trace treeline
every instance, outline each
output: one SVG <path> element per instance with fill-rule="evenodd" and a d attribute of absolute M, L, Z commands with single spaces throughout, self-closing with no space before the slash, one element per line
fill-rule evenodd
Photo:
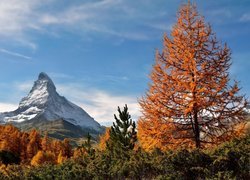
<path fill-rule="evenodd" d="M 75 159 L 71 158 L 65 161 L 61 164 L 54 165 L 52 164 L 44 164 L 40 166 L 30 166 L 10 165 L 6 166 L 2 165 L 0 169 L 0 179 L 11 179 L 15 180 L 34 179 L 103 179 L 250 179 L 250 156 L 249 152 L 250 146 L 250 135 L 244 137 L 235 139 L 222 145 L 215 149 L 207 151 L 195 150 L 187 150 L 169 151 L 163 152 L 157 149 L 151 152 L 147 152 L 140 148 L 129 151 L 121 151 L 115 155 L 110 150 L 100 151 L 98 150 L 93 153 L 87 153 L 83 156 L 79 156 Z"/>
<path fill-rule="evenodd" d="M 42 137 L 34 130 L 30 132 L 21 132 L 16 128 L 10 125 L 5 126 L 1 126 L 0 136 L 1 138 L 1 154 L 2 164 L 0 167 L 0 179 L 99 179 L 236 179 L 250 179 L 250 137 L 249 133 L 236 138 L 217 147 L 204 150 L 200 149 L 188 149 L 181 147 L 175 149 L 163 151 L 157 147 L 150 151 L 142 148 L 137 140 L 137 134 L 135 122 L 131 119 L 126 105 L 122 111 L 118 107 L 119 117 L 115 116 L 115 121 L 112 127 L 107 129 L 106 133 L 100 138 L 100 142 L 96 148 L 93 148 L 90 142 L 92 136 L 88 135 L 87 141 L 78 148 L 72 149 L 67 140 L 61 141 L 51 139 L 46 136 Z M 20 161 L 13 161 L 11 154 Z M 8 162 L 4 162 L 7 158 Z"/>

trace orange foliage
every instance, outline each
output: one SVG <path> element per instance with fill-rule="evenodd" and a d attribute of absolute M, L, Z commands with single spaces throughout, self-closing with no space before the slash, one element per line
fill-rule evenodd
<path fill-rule="evenodd" d="M 20 151 L 20 134 L 17 128 L 11 125 L 8 125 L 4 126 L 0 126 L 0 134 L 1 132 L 0 141 L 0 149 L 3 150 L 10 151 L 18 155 L 19 155 Z"/>
<path fill-rule="evenodd" d="M 76 148 L 73 153 L 73 158 L 76 159 L 81 158 L 85 155 L 87 154 L 86 148 L 82 147 L 78 147 L 80 148 Z"/>
<path fill-rule="evenodd" d="M 28 159 L 32 159 L 32 157 L 36 155 L 39 149 L 41 149 L 41 141 L 39 133 L 35 130 L 32 130 L 29 134 L 29 141 L 27 145 L 27 157 Z"/>
<path fill-rule="evenodd" d="M 67 161 L 67 157 L 64 155 L 63 155 L 62 151 L 61 151 L 58 156 L 57 159 L 57 163 L 60 164 L 64 162 L 66 159 Z"/>
<path fill-rule="evenodd" d="M 104 134 L 100 136 L 100 141 L 98 147 L 99 150 L 104 151 L 106 148 L 106 142 L 109 140 L 110 136 L 110 132 L 111 128 L 109 127 L 107 128 L 106 129 L 106 130 Z"/>
<path fill-rule="evenodd" d="M 45 135 L 43 139 L 42 137 L 41 143 L 41 146 L 43 151 L 49 151 L 51 149 L 50 144 L 50 139 L 48 138 L 48 134 L 47 131 Z"/>
<path fill-rule="evenodd" d="M 36 155 L 32 158 L 31 163 L 31 165 L 36 166 L 38 166 L 45 163 L 55 164 L 55 158 L 54 154 L 50 152 L 38 151 Z"/>
<path fill-rule="evenodd" d="M 63 156 L 66 156 L 64 157 L 68 158 L 72 156 L 72 147 L 71 147 L 69 139 L 67 139 L 67 138 L 63 140 L 62 145 L 61 151 Z"/>
<path fill-rule="evenodd" d="M 52 151 L 53 149 L 53 153 L 57 156 L 58 156 L 61 150 L 62 144 L 62 142 L 61 141 L 53 140 L 52 139 L 51 146 L 50 144 Z"/>
<path fill-rule="evenodd" d="M 162 149 L 175 148 L 180 144 L 184 147 L 192 147 L 201 148 L 206 146 L 220 143 L 231 138 L 237 134 L 237 128 L 234 127 L 239 123 L 244 123 L 246 118 L 244 112 L 247 102 L 244 97 L 238 95 L 239 89 L 236 81 L 233 86 L 229 86 L 229 69 L 231 64 L 230 49 L 226 46 L 221 46 L 218 42 L 214 33 L 212 32 L 211 27 L 204 22 L 204 18 L 198 14 L 195 6 L 190 4 L 182 6 L 179 12 L 177 22 L 174 26 L 171 34 L 172 38 L 164 35 L 164 45 L 162 53 L 157 52 L 155 64 L 150 77 L 152 82 L 146 95 L 140 101 L 143 115 L 140 119 L 138 126 L 138 137 L 143 147 L 149 150 L 155 147 Z"/>
<path fill-rule="evenodd" d="M 49 139 L 47 134 L 42 139 L 39 133 L 35 130 L 28 132 L 21 132 L 15 127 L 11 125 L 6 125 L 4 126 L 0 125 L 0 151 L 2 150 L 9 151 L 19 156 L 21 160 L 21 163 L 29 164 L 30 163 L 35 166 L 39 165 L 43 163 L 51 163 L 62 162 L 66 159 L 70 158 L 72 155 L 72 148 L 70 144 L 68 139 L 63 140 L 65 141 L 53 140 Z"/>
<path fill-rule="evenodd" d="M 157 120 L 139 120 L 138 123 L 138 136 L 140 139 L 140 145 L 143 149 L 147 151 L 151 151 L 157 148 L 163 151 L 169 150 L 172 149 L 176 149 L 180 147 L 187 148 L 193 147 L 193 145 L 194 145 L 190 139 L 182 139 L 181 137 L 185 135 L 186 137 L 186 134 L 180 133 L 176 134 L 176 128 L 174 124 L 170 121 L 169 122 Z"/>
<path fill-rule="evenodd" d="M 25 163 L 29 161 L 28 159 L 27 150 L 27 145 L 29 141 L 29 134 L 24 132 L 22 134 L 21 132 L 20 142 L 21 140 L 20 145 L 20 150 L 21 148 L 20 153 L 20 159 L 21 159 L 23 163 Z"/>

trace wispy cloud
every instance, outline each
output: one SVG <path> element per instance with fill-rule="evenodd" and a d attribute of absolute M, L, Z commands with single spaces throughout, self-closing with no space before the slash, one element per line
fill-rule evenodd
<path fill-rule="evenodd" d="M 103 77 L 104 79 L 103 80 L 111 81 L 116 82 L 124 81 L 128 81 L 130 79 L 126 76 L 120 76 L 108 75 L 104 75 Z"/>
<path fill-rule="evenodd" d="M 223 18 L 231 18 L 233 14 L 232 13 L 230 10 L 223 8 L 221 8 L 219 9 L 210 10 L 209 12 L 209 15 L 212 16 Z"/>
<path fill-rule="evenodd" d="M 23 82 L 17 82 L 13 84 L 13 87 L 18 91 L 20 91 L 20 93 L 26 93 L 26 95 L 29 91 L 29 89 L 30 91 L 34 82 L 32 81 L 25 81 Z"/>
<path fill-rule="evenodd" d="M 28 0 L 24 1 L 14 0 L 4 0 L 0 1 L 0 34 L 1 40 L 6 41 L 6 40 L 14 42 L 20 44 L 20 45 L 29 47 L 35 50 L 36 46 L 32 41 L 28 34 L 28 31 L 31 31 L 37 28 L 36 27 L 40 26 L 36 24 L 37 13 L 36 9 L 41 6 L 43 2 L 41 2 L 38 0 Z M 50 0 L 45 0 L 44 3 L 48 2 Z"/>
<path fill-rule="evenodd" d="M 147 25 L 152 28 L 162 30 L 164 31 L 171 30 L 173 26 L 173 24 L 169 24 L 161 22 L 150 22 L 152 23 L 148 23 Z"/>
<path fill-rule="evenodd" d="M 233 11 L 227 8 L 223 7 L 215 7 L 212 9 L 206 9 L 204 13 L 205 19 L 210 21 L 211 19 L 214 25 L 215 24 L 216 24 L 220 26 L 227 24 L 227 23 L 232 21 L 233 20 L 235 15 Z"/>
<path fill-rule="evenodd" d="M 0 47 L 0 52 L 6 54 L 20 58 L 28 60 L 29 60 L 33 59 L 29 56 L 24 55 L 16 52 L 11 51 L 1 48 Z"/>
<path fill-rule="evenodd" d="M 120 20 L 124 21 L 125 24 L 129 20 L 133 20 L 133 18 L 128 15 L 128 8 L 123 7 L 127 5 L 121 0 L 104 0 L 102 1 L 96 1 L 87 3 L 83 3 L 80 5 L 74 6 L 74 5 L 68 8 L 61 12 L 46 14 L 42 15 L 40 19 L 41 24 L 49 26 L 63 26 L 64 28 L 77 29 L 81 29 L 81 32 L 90 33 L 97 33 L 106 34 L 111 36 L 115 36 L 127 39 L 140 40 L 145 40 L 149 39 L 148 35 L 144 33 L 140 32 L 132 31 L 125 28 L 130 28 L 132 25 L 127 24 L 128 27 L 124 26 L 120 29 L 119 24 L 121 24 Z"/>
<path fill-rule="evenodd" d="M 155 34 L 159 34 L 160 31 L 168 31 L 171 27 L 172 23 L 172 18 L 175 17 L 175 11 L 170 10 L 174 3 L 167 3 L 163 0 L 159 0 L 154 3 L 150 0 L 142 0 L 132 1 L 124 0 L 72 1 L 67 2 L 67 5 L 63 6 L 58 6 L 59 3 L 63 3 L 59 0 L 27 0 L 23 1 L 17 0 L 2 0 L 0 3 L 0 38 L 6 39 L 10 39 L 16 42 L 34 49 L 38 46 L 35 41 L 34 34 L 39 33 L 47 33 L 53 36 L 61 33 L 58 31 L 69 31 L 85 37 L 92 38 L 101 35 L 105 37 L 116 37 L 119 39 L 128 39 L 141 41 L 150 40 L 156 38 Z M 204 13 L 213 18 L 216 23 L 223 23 L 227 20 L 231 20 L 235 16 L 235 12 L 225 7 L 221 7 L 208 10 Z M 240 19 L 240 21 L 250 21 L 250 17 L 249 13 L 245 13 Z M 167 4 L 170 5 L 165 8 L 161 7 Z"/>
<path fill-rule="evenodd" d="M 246 22 L 250 21 L 250 13 L 247 13 L 243 14 L 240 18 L 241 23 L 242 22 Z"/>
<path fill-rule="evenodd" d="M 117 113 L 117 108 L 118 106 L 122 107 L 126 104 L 128 105 L 130 114 L 134 120 L 137 120 L 140 115 L 140 111 L 138 102 L 136 97 L 125 95 L 117 95 L 97 89 L 91 89 L 93 88 L 88 89 L 78 85 L 80 84 L 58 84 L 57 87 L 59 93 L 66 96 L 67 98 L 78 105 L 79 105 L 84 109 L 96 120 L 100 122 L 109 122 L 114 120 L 114 114 Z"/>
<path fill-rule="evenodd" d="M 57 31 L 64 30 L 88 36 L 90 35 L 94 36 L 99 34 L 108 36 L 134 40 L 146 40 L 154 38 L 150 31 L 143 31 L 141 27 L 150 23 L 143 23 L 148 20 L 151 21 L 156 17 L 162 16 L 164 12 L 156 12 L 153 14 L 149 13 L 144 10 L 143 6 L 151 7 L 152 5 L 141 0 L 135 3 L 124 0 L 109 0 L 77 2 L 71 2 L 66 6 L 58 7 L 57 4 L 62 2 L 58 0 L 46 0 L 42 1 L 38 0 L 28 0 L 24 1 L 14 0 L 2 0 L 0 3 L 0 35 L 1 39 L 10 40 L 21 45 L 36 49 L 37 45 L 33 36 L 34 34 L 39 33 L 57 34 Z M 159 29 L 159 25 L 156 29 Z"/>
<path fill-rule="evenodd" d="M 65 79 L 63 80 L 67 79 L 71 79 L 75 78 L 71 75 L 65 74 L 66 73 L 61 73 L 49 72 L 51 73 L 47 73 L 52 77 L 50 78 L 57 79 Z"/>

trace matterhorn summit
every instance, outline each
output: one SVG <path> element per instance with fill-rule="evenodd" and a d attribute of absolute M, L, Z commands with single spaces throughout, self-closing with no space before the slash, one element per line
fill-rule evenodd
<path fill-rule="evenodd" d="M 102 130 L 101 125 L 97 122 L 86 112 L 83 109 L 67 100 L 65 97 L 61 96 L 57 93 L 56 88 L 53 82 L 47 74 L 43 72 L 39 74 L 38 78 L 35 82 L 29 94 L 20 101 L 19 106 L 15 111 L 9 112 L 0 113 L 0 123 L 4 124 L 5 123 L 13 123 L 17 124 L 22 123 L 29 121 L 33 122 L 37 120 L 41 121 L 49 121 L 62 120 L 72 124 L 83 128 L 87 128 L 98 132 Z"/>

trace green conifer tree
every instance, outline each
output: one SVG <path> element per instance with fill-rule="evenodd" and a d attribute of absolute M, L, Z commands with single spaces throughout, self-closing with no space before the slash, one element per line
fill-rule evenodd
<path fill-rule="evenodd" d="M 127 105 L 126 104 L 122 112 L 119 106 L 118 109 L 119 115 L 119 119 L 116 115 L 114 115 L 115 121 L 113 124 L 113 126 L 111 128 L 110 135 L 110 139 L 107 143 L 107 148 L 110 150 L 115 149 L 113 148 L 118 149 L 126 151 L 131 150 L 133 149 L 137 140 L 137 138 L 136 125 L 134 121 L 132 121 L 130 114 L 129 114 Z"/>

